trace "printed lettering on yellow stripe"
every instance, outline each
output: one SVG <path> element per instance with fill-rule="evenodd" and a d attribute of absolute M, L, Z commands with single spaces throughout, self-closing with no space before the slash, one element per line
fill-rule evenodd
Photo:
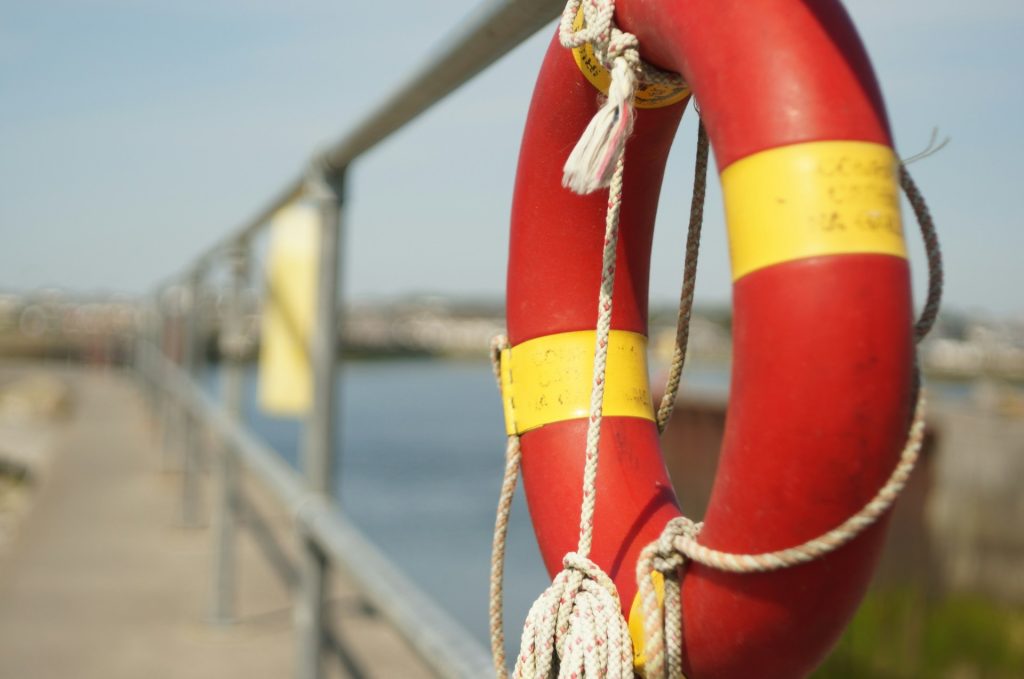
<path fill-rule="evenodd" d="M 501 380 L 507 434 L 519 434 L 555 422 L 588 417 L 592 387 L 596 331 L 577 331 L 546 336 L 530 340 L 503 351 L 501 358 Z M 646 353 L 647 338 L 640 334 L 624 331 L 612 330 L 610 335 L 603 412 L 604 416 L 628 416 L 653 420 L 653 408 L 648 381 Z"/>
<path fill-rule="evenodd" d="M 755 153 L 732 164 L 721 175 L 734 280 L 756 270 L 778 263 L 815 256 L 854 253 L 878 253 L 906 257 L 899 208 L 898 160 L 889 146 L 857 141 L 821 141 L 786 146 Z"/>

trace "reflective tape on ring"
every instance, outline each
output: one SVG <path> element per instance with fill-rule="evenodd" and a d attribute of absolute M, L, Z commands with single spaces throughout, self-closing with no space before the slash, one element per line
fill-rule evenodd
<path fill-rule="evenodd" d="M 665 107 L 681 102 L 691 94 L 687 86 L 662 83 L 641 83 L 637 84 L 634 96 L 634 106 L 639 109 L 649 109 Z M 600 92 L 607 96 L 611 82 L 611 74 L 601 63 L 590 43 L 586 43 L 572 49 L 574 60 L 586 79 Z M 573 24 L 573 30 L 578 31 L 585 26 L 585 21 L 582 6 L 578 11 Z"/>
<path fill-rule="evenodd" d="M 779 263 L 815 256 L 854 253 L 877 253 L 906 257 L 899 206 L 898 160 L 890 147 L 881 144 L 858 141 L 821 141 L 789 145 L 755 153 L 733 163 L 722 172 L 721 177 L 734 280 L 759 269 Z"/>
<path fill-rule="evenodd" d="M 500 364 L 503 401 L 507 433 L 511 435 L 524 433 L 551 423 L 589 417 L 593 378 L 596 331 L 589 330 L 554 334 L 529 340 L 502 352 Z M 654 414 L 648 379 L 646 351 L 647 338 L 639 333 L 612 330 L 609 339 L 603 415 L 636 417 L 654 421 Z"/>

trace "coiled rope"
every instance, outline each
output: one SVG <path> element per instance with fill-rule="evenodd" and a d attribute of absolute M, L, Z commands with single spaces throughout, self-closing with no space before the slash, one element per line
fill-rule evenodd
<path fill-rule="evenodd" d="M 640 61 L 637 38 L 613 25 L 614 0 L 569 0 L 561 17 L 560 42 L 569 49 L 589 42 L 612 78 L 607 100 L 589 124 L 564 166 L 563 185 L 581 194 L 609 187 L 603 252 L 592 390 L 586 442 L 579 544 L 576 551 L 564 555 L 563 569 L 532 606 L 526 620 L 513 677 L 533 679 L 599 677 L 627 679 L 633 676 L 632 644 L 614 583 L 589 557 L 592 542 L 603 395 L 613 295 L 625 145 L 634 124 L 633 98 L 638 81 L 681 84 L 680 76 L 656 70 Z M 644 618 L 646 673 L 648 679 L 683 677 L 680 586 L 681 571 L 687 560 L 732 573 L 764 572 L 793 566 L 819 558 L 849 542 L 886 512 L 901 492 L 917 460 L 923 438 L 925 398 L 920 390 L 907 443 L 890 478 L 865 506 L 839 526 L 796 547 L 760 554 L 736 554 L 710 549 L 696 541 L 702 525 L 682 516 L 669 522 L 660 537 L 641 552 L 636 573 Z M 666 389 L 656 415 L 658 430 L 663 433 L 674 406 L 686 353 L 703 214 L 708 158 L 708 139 L 702 122 L 698 129 L 693 192 L 675 345 Z M 506 465 L 498 506 L 492 552 L 490 587 L 490 623 L 492 654 L 497 678 L 507 678 L 503 625 L 503 591 L 504 555 L 510 511 L 522 459 L 519 436 L 510 435 L 506 451 Z M 904 164 L 900 164 L 900 183 L 915 213 L 923 235 L 929 263 L 929 288 L 926 304 L 914 327 L 918 343 L 932 327 L 938 312 L 943 284 L 941 254 L 928 208 Z M 500 386 L 500 354 L 509 341 L 501 335 L 491 343 L 492 364 Z M 664 579 L 664 598 L 659 604 L 651 577 L 657 571 Z M 574 32 L 573 21 L 582 6 L 585 26 Z"/>

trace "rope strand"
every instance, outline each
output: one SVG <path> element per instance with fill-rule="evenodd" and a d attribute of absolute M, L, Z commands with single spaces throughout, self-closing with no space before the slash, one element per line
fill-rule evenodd
<path fill-rule="evenodd" d="M 937 318 L 941 303 L 944 281 L 942 256 L 937 234 L 931 214 L 923 196 L 908 171 L 905 162 L 899 167 L 899 181 L 918 222 L 925 247 L 928 265 L 928 290 L 925 304 L 915 325 L 915 342 L 919 343 L 931 330 Z"/>
<path fill-rule="evenodd" d="M 708 139 L 703 121 L 699 121 L 695 160 L 693 190 L 685 253 L 683 280 L 672 361 L 666 386 L 657 413 L 656 418 L 659 434 L 663 433 L 674 410 L 683 367 L 685 363 L 695 286 L 695 282 L 705 200 L 709 147 Z"/>
<path fill-rule="evenodd" d="M 489 619 L 492 656 L 497 677 L 502 678 L 507 676 L 503 619 L 503 599 L 502 595 L 505 553 L 510 512 L 519 473 L 521 456 L 519 436 L 509 436 L 507 445 L 505 469 L 497 513 L 492 548 L 489 590 Z"/>

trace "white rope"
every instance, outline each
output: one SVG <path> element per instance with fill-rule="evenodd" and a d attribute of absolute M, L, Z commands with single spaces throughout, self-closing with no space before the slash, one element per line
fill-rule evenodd
<path fill-rule="evenodd" d="M 685 363 L 695 288 L 695 282 L 706 191 L 706 180 L 709 150 L 709 143 L 704 123 L 700 120 L 698 127 L 691 206 L 685 250 L 683 282 L 678 313 L 675 340 L 672 359 L 666 384 L 661 401 L 656 413 L 656 421 L 659 434 L 663 433 L 674 410 L 683 367 Z"/>
<path fill-rule="evenodd" d="M 490 598 L 489 615 L 492 657 L 497 677 L 506 677 L 505 636 L 503 626 L 503 599 L 502 595 L 506 542 L 510 512 L 520 467 L 521 453 L 519 437 L 514 435 L 509 437 L 506 452 L 506 466 L 500 495 L 492 546 L 490 578 Z"/>
<path fill-rule="evenodd" d="M 496 676 L 500 679 L 507 677 L 507 671 L 503 617 L 503 587 L 504 565 L 509 519 L 521 462 L 521 449 L 519 435 L 513 434 L 508 437 L 506 451 L 506 462 L 496 515 L 495 530 L 492 543 L 489 593 L 489 615 L 491 650 Z M 510 346 L 506 336 L 499 335 L 492 339 L 490 355 L 493 372 L 500 391 L 501 387 L 501 353 Z"/>
<path fill-rule="evenodd" d="M 640 60 L 637 36 L 618 29 L 614 22 L 614 0 L 569 0 L 562 13 L 559 35 L 562 46 L 571 49 L 590 44 L 596 57 L 610 73 L 611 79 L 607 99 L 589 123 L 564 165 L 563 185 L 579 194 L 588 194 L 610 185 L 612 176 L 633 128 L 635 114 L 633 101 L 638 83 L 658 83 L 682 86 L 683 82 L 680 75 L 659 70 Z M 577 31 L 572 26 L 582 6 L 584 25 Z"/>
<path fill-rule="evenodd" d="M 636 572 L 641 609 L 644 617 L 644 637 L 645 679 L 660 679 L 682 677 L 682 632 L 679 624 L 665 624 L 665 620 L 672 621 L 681 619 L 681 607 L 679 582 L 680 570 L 685 562 L 683 555 L 675 549 L 673 541 L 679 535 L 696 535 L 702 526 L 681 516 L 669 522 L 659 539 L 645 547 L 638 558 Z M 662 573 L 664 600 L 660 606 L 652 579 L 652 572 Z"/>
<path fill-rule="evenodd" d="M 676 550 L 688 559 L 717 570 L 735 573 L 769 572 L 806 563 L 826 555 L 851 541 L 889 510 L 903 489 L 918 459 L 924 437 L 926 400 L 923 389 L 919 394 L 909 435 L 897 465 L 886 482 L 866 505 L 838 526 L 819 536 L 796 546 L 780 550 L 756 554 L 734 554 L 709 548 L 697 542 L 697 532 L 686 530 L 675 536 L 672 543 Z"/>

